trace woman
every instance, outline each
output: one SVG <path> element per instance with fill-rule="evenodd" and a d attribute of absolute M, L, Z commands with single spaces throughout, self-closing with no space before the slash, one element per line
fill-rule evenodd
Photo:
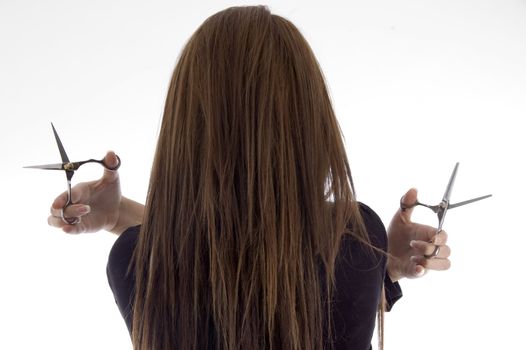
<path fill-rule="evenodd" d="M 70 226 L 59 218 L 66 197 L 62 194 L 53 202 L 49 223 L 71 234 L 105 229 L 120 235 L 109 256 L 108 277 L 117 303 L 130 331 L 135 349 L 253 349 L 257 348 L 300 349 L 340 348 L 345 349 L 369 349 L 377 315 L 383 315 L 381 292 L 385 284 L 388 308 L 402 294 L 396 282 L 399 278 L 422 276 L 426 269 L 444 270 L 450 266 L 446 232 L 410 222 L 411 210 L 396 212 L 389 229 L 389 250 L 385 229 L 377 215 L 368 207 L 356 201 L 351 174 L 339 128 L 319 66 L 308 44 L 292 23 L 260 6 L 229 8 L 208 18 L 191 37 L 182 52 L 170 83 L 145 207 L 121 196 L 117 171 L 106 170 L 101 180 L 77 185 L 73 191 L 74 204 L 66 209 L 66 216 L 83 217 L 80 223 Z M 416 201 L 416 190 L 410 190 L 401 201 L 408 205 Z M 116 155 L 110 151 L 104 160 L 110 167 L 118 165 Z M 430 257 L 440 245 L 439 255 Z"/>

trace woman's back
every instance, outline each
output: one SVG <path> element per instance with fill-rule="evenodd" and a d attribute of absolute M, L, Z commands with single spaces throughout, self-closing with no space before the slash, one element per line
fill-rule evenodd
<path fill-rule="evenodd" d="M 325 331 L 324 337 L 324 347 L 338 349 L 369 349 L 375 325 L 375 318 L 385 274 L 385 257 L 378 254 L 373 254 L 359 242 L 349 236 L 345 236 L 342 240 L 341 246 L 335 265 L 335 287 L 331 307 L 333 322 L 332 342 Z M 115 243 L 110 253 L 107 268 L 108 281 L 114 294 L 115 300 L 130 332 L 132 331 L 132 311 L 134 300 L 134 286 L 135 280 L 133 272 L 127 274 L 133 251 L 136 245 L 140 227 L 132 227 L 123 233 Z M 368 207 L 361 204 L 360 209 L 372 243 L 382 250 L 386 250 L 386 243 L 385 228 L 376 214 Z M 386 282 L 387 301 L 391 305 L 401 296 L 401 292 L 397 284 L 392 284 L 387 277 Z M 214 333 L 210 332 L 207 337 L 210 342 L 210 348 L 214 348 Z"/>
<path fill-rule="evenodd" d="M 224 349 L 246 348 L 314 349 L 322 347 L 333 323 L 331 309 L 342 287 L 335 291 L 336 262 L 342 238 L 349 236 L 366 252 L 374 256 L 354 193 L 351 175 L 341 135 L 320 68 L 308 44 L 293 24 L 260 6 L 229 8 L 210 17 L 197 29 L 184 48 L 173 74 L 168 93 L 150 183 L 144 218 L 132 258 L 135 273 L 132 322 L 132 338 L 136 349 L 202 348 L 211 346 Z M 384 267 L 381 263 L 376 282 L 371 301 L 377 305 Z M 385 248 L 385 233 L 382 227 L 380 248 Z M 365 282 L 359 279 L 351 285 L 358 286 Z"/>

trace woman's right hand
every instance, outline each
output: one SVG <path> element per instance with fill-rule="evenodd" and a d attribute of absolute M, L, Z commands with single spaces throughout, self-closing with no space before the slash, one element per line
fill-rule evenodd
<path fill-rule="evenodd" d="M 67 233 L 74 233 L 95 232 L 101 230 L 105 230 L 114 232 L 119 220 L 121 203 L 123 198 L 121 194 L 119 175 L 117 170 L 110 170 L 105 168 L 103 176 L 99 180 L 95 181 L 81 183 L 73 187 L 71 193 L 73 204 L 68 206 L 64 212 L 64 217 L 74 217 L 81 218 L 80 222 L 76 224 L 68 224 L 63 221 L 61 217 L 61 211 L 67 200 L 67 192 L 63 193 L 54 200 L 50 211 L 51 215 L 48 218 L 49 225 L 60 228 Z M 110 151 L 106 155 L 103 162 L 110 168 L 117 166 L 119 161 L 115 153 Z"/>

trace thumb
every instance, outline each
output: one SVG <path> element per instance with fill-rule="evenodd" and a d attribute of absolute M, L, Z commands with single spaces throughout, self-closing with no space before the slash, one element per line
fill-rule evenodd
<path fill-rule="evenodd" d="M 107 181 L 112 182 L 118 181 L 119 177 L 117 169 L 120 167 L 121 163 L 120 158 L 112 151 L 108 151 L 106 155 L 103 160 L 103 161 L 106 166 L 104 169 L 103 179 Z"/>
<path fill-rule="evenodd" d="M 400 209 L 399 211 L 403 221 L 410 222 L 411 220 L 411 216 L 414 208 L 413 206 L 417 201 L 417 189 L 415 188 L 410 188 L 406 193 L 401 199 L 400 202 Z"/>

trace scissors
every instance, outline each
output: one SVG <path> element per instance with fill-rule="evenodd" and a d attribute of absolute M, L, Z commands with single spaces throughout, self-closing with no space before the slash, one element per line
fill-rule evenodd
<path fill-rule="evenodd" d="M 438 219 L 439 223 L 438 224 L 437 233 L 441 231 L 444 222 L 445 216 L 448 210 L 478 201 L 484 199 L 488 198 L 492 196 L 491 194 L 456 203 L 454 204 L 450 204 L 450 198 L 452 190 L 455 180 L 459 164 L 457 161 L 450 178 L 441 202 L 436 205 L 430 205 L 422 203 L 418 201 L 410 205 L 406 205 L 402 203 L 403 196 L 400 202 L 400 207 L 403 212 L 418 205 L 426 207 L 430 209 L 437 214 Z M 432 257 L 437 255 L 439 250 L 435 248 L 435 252 L 430 255 L 425 257 Z"/>
<path fill-rule="evenodd" d="M 110 170 L 117 170 L 121 164 L 121 159 L 117 156 L 118 164 L 114 167 L 110 167 L 105 164 L 103 160 L 90 159 L 88 160 L 77 162 L 70 162 L 60 139 L 54 127 L 53 123 L 51 123 L 52 128 L 62 161 L 62 163 L 51 164 L 31 166 L 27 166 L 23 168 L 31 168 L 49 170 L 60 170 L 65 171 L 67 180 L 67 200 L 61 211 L 61 217 L 64 222 L 72 225 L 80 223 L 80 217 L 68 217 L 64 216 L 64 212 L 67 207 L 73 204 L 72 202 L 71 187 L 71 181 L 75 171 L 79 169 L 83 165 L 87 163 L 97 163 Z"/>

